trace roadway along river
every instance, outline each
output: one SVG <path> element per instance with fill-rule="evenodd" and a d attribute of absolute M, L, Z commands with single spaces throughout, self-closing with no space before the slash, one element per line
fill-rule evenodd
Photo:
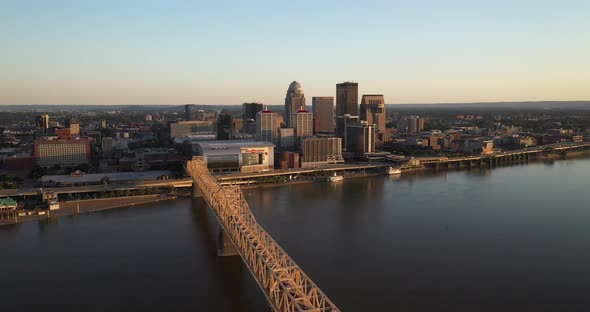
<path fill-rule="evenodd" d="M 487 170 L 455 171 L 404 176 L 397 178 L 384 176 L 346 180 L 339 184 L 320 183 L 247 190 L 245 194 L 258 220 L 343 311 L 585 311 L 590 305 L 590 187 L 590 159 L 545 164 L 540 163 Z M 190 311 L 264 311 L 266 306 L 262 295 L 239 257 L 219 258 L 215 256 L 216 219 L 200 200 L 180 199 L 146 206 L 65 217 L 51 221 L 0 227 L 0 289 L 2 311 Z"/>

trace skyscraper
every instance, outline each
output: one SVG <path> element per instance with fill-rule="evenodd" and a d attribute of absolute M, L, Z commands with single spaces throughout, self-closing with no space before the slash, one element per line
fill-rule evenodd
<path fill-rule="evenodd" d="M 263 105 L 259 103 L 242 103 L 242 119 L 244 132 L 254 134 L 256 133 L 256 114 L 263 110 Z"/>
<path fill-rule="evenodd" d="M 336 85 L 336 116 L 344 116 L 345 114 L 349 114 L 352 116 L 358 116 L 358 83 L 350 82 L 344 82 Z"/>
<path fill-rule="evenodd" d="M 366 121 L 370 124 L 375 124 L 375 130 L 378 132 L 385 132 L 386 124 L 386 112 L 385 103 L 383 95 L 363 95 L 360 106 L 360 120 Z"/>
<path fill-rule="evenodd" d="M 302 144 L 302 140 L 305 138 L 313 135 L 313 114 L 307 110 L 301 109 L 296 114 L 292 115 L 291 122 L 294 126 L 295 137 L 296 141 L 297 148 L 301 148 Z"/>
<path fill-rule="evenodd" d="M 293 81 L 289 86 L 286 96 L 285 101 L 285 121 L 287 127 L 295 127 L 291 123 L 292 119 L 291 116 L 301 109 L 306 109 L 306 102 L 303 90 L 300 85 L 297 81 Z"/>
<path fill-rule="evenodd" d="M 277 114 L 267 109 L 261 111 L 256 114 L 256 140 L 270 142 L 278 146 L 278 133 Z"/>
<path fill-rule="evenodd" d="M 327 132 L 334 133 L 334 97 L 312 97 L 312 111 L 314 119 L 314 133 L 321 132 Z"/>

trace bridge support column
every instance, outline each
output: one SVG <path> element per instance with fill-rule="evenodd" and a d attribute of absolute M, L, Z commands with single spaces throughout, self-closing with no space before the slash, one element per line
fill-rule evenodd
<path fill-rule="evenodd" d="M 224 257 L 227 256 L 234 256 L 239 255 L 237 248 L 235 246 L 231 240 L 231 239 L 225 230 L 220 226 L 219 225 L 218 233 L 217 248 L 217 252 L 218 256 Z"/>
<path fill-rule="evenodd" d="M 202 192 L 199 188 L 197 184 L 198 183 L 193 183 L 191 191 L 191 197 L 195 198 L 198 197 L 203 197 L 203 193 Z"/>

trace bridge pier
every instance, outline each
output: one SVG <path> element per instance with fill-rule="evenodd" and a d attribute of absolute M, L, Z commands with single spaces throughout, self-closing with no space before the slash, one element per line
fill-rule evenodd
<path fill-rule="evenodd" d="M 239 255 L 238 251 L 231 239 L 225 230 L 220 226 L 219 227 L 218 231 L 217 248 L 217 252 L 218 256 L 224 257 L 227 256 L 234 256 Z"/>

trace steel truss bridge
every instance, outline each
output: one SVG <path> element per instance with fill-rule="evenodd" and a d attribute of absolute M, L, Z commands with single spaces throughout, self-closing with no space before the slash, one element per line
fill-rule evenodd
<path fill-rule="evenodd" d="M 210 175 L 205 160 L 201 157 L 193 157 L 193 159 L 187 162 L 187 171 L 192 178 L 208 204 L 215 214 L 221 226 L 235 247 L 261 289 L 273 311 L 340 311 L 335 305 L 256 221 L 243 195 L 239 186 L 221 186 L 214 177 Z"/>

